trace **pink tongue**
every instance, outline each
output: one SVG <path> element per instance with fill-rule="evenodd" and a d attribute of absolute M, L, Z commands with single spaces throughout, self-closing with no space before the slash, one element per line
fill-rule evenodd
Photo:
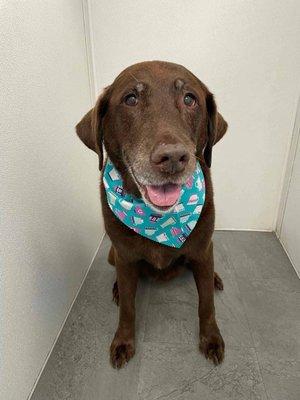
<path fill-rule="evenodd" d="M 154 205 L 161 206 L 170 206 L 174 205 L 179 197 L 181 189 L 181 185 L 171 184 L 165 184 L 167 185 L 155 186 L 157 185 L 152 185 L 146 186 L 148 196 L 150 200 Z"/>

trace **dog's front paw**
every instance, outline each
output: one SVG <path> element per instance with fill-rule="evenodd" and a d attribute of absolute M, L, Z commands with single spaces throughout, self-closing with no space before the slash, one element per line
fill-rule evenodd
<path fill-rule="evenodd" d="M 124 340 L 120 335 L 116 335 L 110 346 L 110 359 L 111 363 L 114 368 L 119 369 L 123 367 L 134 355 L 135 354 L 135 350 L 134 339 Z"/>
<path fill-rule="evenodd" d="M 200 350 L 205 356 L 208 359 L 212 360 L 216 366 L 217 365 L 219 364 L 223 361 L 224 357 L 225 349 L 225 345 L 223 339 L 221 335 L 218 331 L 210 333 L 206 335 L 201 334 L 200 337 L 200 342 L 199 346 Z"/>

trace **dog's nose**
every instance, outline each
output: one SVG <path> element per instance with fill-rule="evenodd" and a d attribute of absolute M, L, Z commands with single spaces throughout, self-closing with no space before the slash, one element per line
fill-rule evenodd
<path fill-rule="evenodd" d="M 172 174 L 178 173 L 184 170 L 190 158 L 189 152 L 186 150 L 185 146 L 181 143 L 173 143 L 175 144 L 167 143 L 161 143 L 155 146 L 150 156 L 150 160 L 153 166 L 161 172 Z"/>

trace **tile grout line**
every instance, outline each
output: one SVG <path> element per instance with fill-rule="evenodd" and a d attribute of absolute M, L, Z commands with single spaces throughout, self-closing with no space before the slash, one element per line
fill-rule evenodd
<path fill-rule="evenodd" d="M 243 310 L 244 310 L 245 319 L 250 333 L 250 335 L 252 342 L 257 364 L 262 381 L 263 386 L 266 397 L 267 400 L 272 400 L 269 396 L 269 394 L 266 388 L 263 375 L 262 370 L 257 351 L 251 327 L 246 310 L 244 303 L 243 297 L 240 288 L 239 283 L 237 278 L 237 274 L 235 266 L 231 259 L 231 257 L 228 258 L 226 252 L 226 257 L 227 261 L 232 268 L 235 279 L 237 286 L 238 292 L 240 296 Z"/>

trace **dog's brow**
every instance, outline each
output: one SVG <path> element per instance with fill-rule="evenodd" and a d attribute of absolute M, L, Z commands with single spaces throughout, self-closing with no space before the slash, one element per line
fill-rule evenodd
<path fill-rule="evenodd" d="M 139 82 L 136 86 L 136 90 L 139 92 L 141 92 L 145 89 L 145 85 L 143 83 Z"/>
<path fill-rule="evenodd" d="M 139 83 L 138 79 L 131 73 L 129 71 L 130 76 L 134 79 L 135 79 L 137 83 Z"/>
<path fill-rule="evenodd" d="M 178 78 L 177 78 L 174 83 L 176 89 L 180 90 L 184 85 L 185 83 L 182 79 Z"/>
<path fill-rule="evenodd" d="M 128 74 L 137 82 L 136 86 L 135 86 L 137 91 L 140 92 L 141 92 L 145 89 L 145 85 L 141 82 L 131 73 Z"/>

